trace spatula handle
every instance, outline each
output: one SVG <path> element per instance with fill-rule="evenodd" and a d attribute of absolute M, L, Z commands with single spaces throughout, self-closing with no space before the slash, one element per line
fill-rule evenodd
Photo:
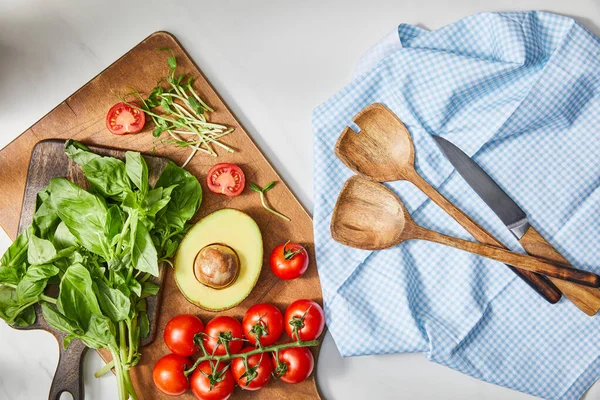
<path fill-rule="evenodd" d="M 487 244 L 502 248 L 506 248 L 503 244 L 442 195 L 416 172 L 410 177 L 410 181 L 414 184 L 424 193 L 437 205 L 447 213 L 478 241 Z M 557 303 L 561 297 L 561 291 L 546 277 L 527 270 L 515 268 L 514 266 L 507 265 L 513 272 L 523 280 L 547 301 L 552 304 Z"/>
<path fill-rule="evenodd" d="M 512 252 L 508 250 L 480 243 L 473 242 L 445 235 L 419 227 L 415 238 L 422 239 L 446 245 L 476 254 L 548 276 L 592 287 L 600 287 L 600 276 L 589 272 L 565 266 L 558 266 L 547 262 L 538 258 L 522 254 Z"/>

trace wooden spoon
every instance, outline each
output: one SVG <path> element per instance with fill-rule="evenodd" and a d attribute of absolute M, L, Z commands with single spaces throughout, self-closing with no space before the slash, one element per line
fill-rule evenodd
<path fill-rule="evenodd" d="M 335 147 L 335 152 L 338 158 L 353 171 L 366 178 L 381 182 L 400 180 L 410 181 L 422 191 L 436 204 L 450 215 L 478 241 L 501 248 L 506 248 L 502 243 L 450 202 L 418 174 L 414 166 L 414 146 L 409 132 L 397 116 L 382 104 L 376 103 L 367 107 L 357 114 L 353 121 L 361 128 L 360 135 L 347 127 L 340 136 Z M 588 315 L 593 316 L 600 310 L 600 290 L 589 288 L 569 282 L 550 278 L 551 283 L 544 277 L 531 272 L 511 267 L 511 269 L 550 302 L 555 303 L 560 299 L 561 293 L 556 289 L 555 285 L 579 308 Z M 570 263 L 562 256 L 531 227 L 527 234 L 519 241 L 528 253 L 565 265 Z"/>
<path fill-rule="evenodd" d="M 388 248 L 410 239 L 421 239 L 453 247 L 535 272 L 592 287 L 600 287 L 600 276 L 578 269 L 551 264 L 541 259 L 485 244 L 473 242 L 449 236 L 421 227 L 413 221 L 401 200 L 389 189 L 382 184 L 367 180 L 355 175 L 347 181 L 342 189 L 335 206 L 331 223 L 331 231 L 333 239 L 345 245 L 366 250 L 378 250 Z"/>

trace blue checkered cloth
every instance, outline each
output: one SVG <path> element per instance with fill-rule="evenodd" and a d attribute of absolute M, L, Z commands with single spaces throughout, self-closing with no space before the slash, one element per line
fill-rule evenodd
<path fill-rule="evenodd" d="M 577 267 L 600 273 L 600 40 L 571 18 L 542 12 L 480 13 L 434 31 L 401 24 L 396 32 L 369 51 L 357 67 L 355 80 L 313 111 L 315 180 L 314 230 L 318 269 L 322 285 L 328 326 L 342 356 L 411 352 L 423 352 L 431 360 L 486 381 L 549 399 L 577 399 L 600 375 L 600 317 L 588 317 L 564 297 L 557 305 L 550 305 L 502 264 L 426 241 L 410 241 L 385 251 L 362 251 L 333 242 L 329 228 L 334 204 L 345 180 L 354 174 L 335 157 L 333 150 L 337 137 L 361 109 L 376 101 L 386 104 L 406 125 L 415 141 L 417 169 L 432 185 L 510 248 L 523 251 L 503 224 L 466 184 L 440 152 L 429 135 L 438 134 L 459 146 L 477 161 L 527 213 L 534 227 Z M 402 198 L 416 222 L 424 227 L 462 238 L 473 240 L 460 226 L 408 182 L 386 184 Z"/>

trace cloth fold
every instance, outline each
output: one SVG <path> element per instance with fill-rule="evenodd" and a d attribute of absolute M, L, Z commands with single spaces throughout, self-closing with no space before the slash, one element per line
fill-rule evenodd
<path fill-rule="evenodd" d="M 343 184 L 353 173 L 337 160 L 332 150 L 340 133 L 363 107 L 380 101 L 398 115 L 414 137 L 417 170 L 444 195 L 514 251 L 522 251 L 517 241 L 453 169 L 437 148 L 430 135 L 442 135 L 472 156 L 529 215 L 532 225 L 576 266 L 600 273 L 600 190 L 600 126 L 599 109 L 600 41 L 573 19 L 543 12 L 480 13 L 434 31 L 404 24 L 364 55 L 355 71 L 355 80 L 313 111 L 315 208 L 314 213 L 315 245 L 329 330 L 343 356 L 423 351 L 429 359 L 484 380 L 545 398 L 564 399 L 578 398 L 600 375 L 600 317 L 587 317 L 565 298 L 552 307 L 502 264 L 454 249 L 420 241 L 409 241 L 390 249 L 374 252 L 353 249 L 333 242 L 329 229 L 331 212 Z M 471 240 L 470 235 L 408 182 L 392 182 L 387 185 L 402 198 L 415 221 L 427 228 Z"/>

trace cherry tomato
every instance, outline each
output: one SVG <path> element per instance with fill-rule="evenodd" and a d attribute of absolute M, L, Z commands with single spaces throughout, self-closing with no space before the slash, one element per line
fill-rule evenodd
<path fill-rule="evenodd" d="M 186 392 L 189 387 L 189 382 L 186 376 L 184 375 L 185 369 L 191 367 L 193 364 L 189 358 L 173 354 L 169 354 L 159 359 L 155 366 L 153 372 L 153 380 L 157 388 L 162 392 L 168 395 L 177 396 Z"/>
<path fill-rule="evenodd" d="M 239 321 L 232 317 L 228 316 L 217 316 L 210 321 L 206 326 L 203 342 L 205 348 L 208 354 L 219 355 L 226 355 L 226 349 L 223 342 L 224 339 L 229 339 L 228 345 L 229 347 L 230 353 L 238 353 L 241 349 L 243 345 L 243 334 L 242 327 Z"/>
<path fill-rule="evenodd" d="M 305 341 L 313 340 L 320 336 L 323 331 L 325 323 L 324 313 L 320 305 L 310 300 L 303 299 L 293 302 L 287 309 L 284 317 L 286 333 L 294 340 L 298 340 L 294 334 L 294 327 L 298 328 L 300 340 Z"/>
<path fill-rule="evenodd" d="M 213 166 L 209 171 L 207 177 L 207 186 L 211 192 L 219 194 L 224 194 L 225 196 L 232 197 L 238 196 L 243 190 L 245 186 L 245 176 L 240 167 L 235 164 L 229 163 L 221 163 Z"/>
<path fill-rule="evenodd" d="M 293 384 L 302 382 L 312 373 L 314 366 L 314 358 L 308 347 L 295 347 L 284 349 L 279 351 L 279 363 L 275 357 L 275 353 L 273 353 L 272 361 L 274 366 L 275 376 L 279 377 L 284 382 Z"/>
<path fill-rule="evenodd" d="M 187 314 L 183 314 L 173 318 L 167 323 L 164 334 L 164 341 L 168 348 L 175 354 L 187 357 L 199 352 L 199 349 L 195 341 L 196 336 L 203 331 L 204 326 L 201 320 L 196 316 Z"/>
<path fill-rule="evenodd" d="M 235 387 L 235 382 L 230 368 L 225 364 L 221 364 L 216 373 L 213 375 L 210 361 L 205 361 L 200 363 L 194 371 L 190 379 L 191 390 L 198 400 L 227 400 L 232 394 Z"/>
<path fill-rule="evenodd" d="M 139 109 L 137 103 L 132 103 L 135 107 L 122 102 L 111 107 L 106 117 L 106 125 L 109 131 L 115 135 L 134 134 L 142 130 L 145 124 L 146 117 L 144 112 Z"/>
<path fill-rule="evenodd" d="M 251 390 L 257 390 L 263 387 L 270 382 L 272 377 L 273 367 L 270 357 L 267 353 L 253 355 L 247 358 L 248 370 L 247 371 L 242 358 L 237 358 L 233 359 L 231 366 L 235 380 L 242 389 Z M 254 350 L 252 347 L 248 347 L 240 351 L 243 353 Z M 241 376 L 245 374 L 247 376 Z"/>
<path fill-rule="evenodd" d="M 281 311 L 271 304 L 264 304 L 257 304 L 249 308 L 245 314 L 242 323 L 243 331 L 246 338 L 251 344 L 256 345 L 257 336 L 262 346 L 268 346 L 276 342 L 280 337 L 283 331 L 283 317 Z"/>
<path fill-rule="evenodd" d="M 298 278 L 304 274 L 308 268 L 309 260 L 308 254 L 305 248 L 299 244 L 287 242 L 276 247 L 272 252 L 270 256 L 270 265 L 271 269 L 276 276 L 282 279 L 287 280 Z"/>

